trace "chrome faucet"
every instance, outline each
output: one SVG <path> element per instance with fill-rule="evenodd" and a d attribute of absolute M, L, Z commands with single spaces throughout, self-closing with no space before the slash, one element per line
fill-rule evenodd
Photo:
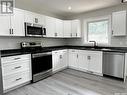
<path fill-rule="evenodd" d="M 98 46 L 97 45 L 96 41 L 90 41 L 88 42 L 93 42 L 94 43 L 94 47 Z"/>

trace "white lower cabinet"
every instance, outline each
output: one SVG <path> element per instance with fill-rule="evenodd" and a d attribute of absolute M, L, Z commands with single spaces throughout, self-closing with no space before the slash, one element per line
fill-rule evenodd
<path fill-rule="evenodd" d="M 88 55 L 89 59 L 88 57 L 89 64 L 88 62 L 89 66 L 88 64 L 88 70 L 92 72 L 99 73 L 97 74 L 102 74 L 102 52 L 100 51 L 88 51 Z"/>
<path fill-rule="evenodd" d="M 67 50 L 56 50 L 58 51 L 54 51 L 52 52 L 53 66 L 53 72 L 56 72 L 62 69 L 67 68 L 68 64 L 67 65 L 68 61 L 68 54 Z"/>
<path fill-rule="evenodd" d="M 69 50 L 69 67 L 75 69 L 82 71 L 86 71 L 92 73 L 94 73 L 100 75 L 102 74 L 102 51 L 95 51 L 81 50 L 75 50 L 71 49 L 73 50 Z"/>
<path fill-rule="evenodd" d="M 89 61 L 87 59 L 87 51 L 83 50 L 79 50 L 78 57 L 78 66 L 79 70 L 83 71 L 87 71 L 88 69 Z"/>
<path fill-rule="evenodd" d="M 78 50 L 70 49 L 69 52 L 69 64 L 68 64 L 70 68 L 72 68 L 77 69 L 78 67 L 78 63 L 77 65 L 78 59 Z"/>
<path fill-rule="evenodd" d="M 23 55 L 11 56 L 7 57 L 3 57 L 1 58 L 2 68 L 3 84 L 4 91 L 9 89 L 13 89 L 12 88 L 17 86 L 26 82 L 30 82 L 28 81 L 32 80 L 31 71 L 31 55 L 29 54 L 25 54 Z"/>

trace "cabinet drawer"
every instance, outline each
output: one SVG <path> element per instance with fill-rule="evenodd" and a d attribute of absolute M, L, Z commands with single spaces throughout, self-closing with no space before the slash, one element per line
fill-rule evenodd
<path fill-rule="evenodd" d="M 4 76 L 16 73 L 22 71 L 24 71 L 30 69 L 30 60 L 25 60 L 23 61 L 17 62 L 13 62 L 11 65 L 11 63 L 8 65 L 2 66 L 2 70 L 3 76 Z"/>
<path fill-rule="evenodd" d="M 10 88 L 14 87 L 26 82 L 31 80 L 31 73 L 30 75 L 29 71 L 28 71 L 21 73 L 17 73 L 17 74 L 6 77 L 3 77 L 3 86 L 4 90 L 6 90 Z"/>
<path fill-rule="evenodd" d="M 26 54 L 24 55 L 19 55 L 6 57 L 2 57 L 1 59 L 2 65 L 7 63 L 12 62 L 18 61 L 19 62 L 21 60 L 30 59 L 30 54 Z"/>

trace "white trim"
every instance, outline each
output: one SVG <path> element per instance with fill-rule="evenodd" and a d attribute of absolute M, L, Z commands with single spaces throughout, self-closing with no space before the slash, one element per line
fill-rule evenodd
<path fill-rule="evenodd" d="M 90 45 L 92 44 L 87 41 L 88 35 L 87 37 L 88 33 L 87 28 L 88 30 L 87 24 L 88 22 L 92 22 L 97 21 L 104 20 L 108 19 L 109 21 L 109 26 L 108 39 L 108 44 L 99 43 L 98 45 L 110 45 L 111 43 L 111 15 L 107 15 L 107 16 L 96 17 L 92 18 L 84 19 L 83 26 L 84 30 L 83 28 L 84 32 L 84 44 L 90 44 Z"/>

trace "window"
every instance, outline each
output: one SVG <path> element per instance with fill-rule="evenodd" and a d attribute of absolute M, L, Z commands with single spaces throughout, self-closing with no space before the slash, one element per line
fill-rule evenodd
<path fill-rule="evenodd" d="M 109 42 L 108 38 L 109 28 L 109 20 L 107 19 L 103 20 L 93 21 L 91 21 L 87 23 L 87 34 L 88 38 L 87 36 L 87 41 L 96 41 L 97 43 L 101 43 L 106 44 L 104 43 L 108 44 Z"/>

